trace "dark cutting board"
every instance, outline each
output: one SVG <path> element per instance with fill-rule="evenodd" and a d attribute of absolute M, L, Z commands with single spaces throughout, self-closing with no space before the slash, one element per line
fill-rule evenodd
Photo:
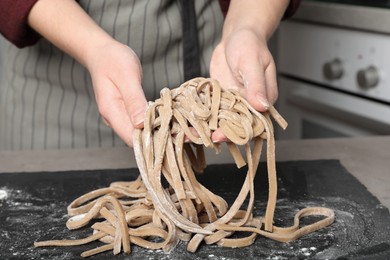
<path fill-rule="evenodd" d="M 277 164 L 278 176 L 278 200 L 274 223 L 278 226 L 290 226 L 294 215 L 300 209 L 310 206 L 321 206 L 335 209 L 336 221 L 329 227 L 305 236 L 294 242 L 282 243 L 259 236 L 253 245 L 245 248 L 222 248 L 218 246 L 202 244 L 196 253 L 186 252 L 186 243 L 180 243 L 170 254 L 165 254 L 160 250 L 154 251 L 132 246 L 132 252 L 129 256 L 122 253 L 114 258 L 111 251 L 90 258 L 93 259 L 215 259 L 372 259 L 390 259 L 390 211 L 384 206 L 336 160 L 322 160 L 318 161 L 305 161 L 281 162 Z M 34 248 L 33 242 L 39 240 L 81 238 L 90 234 L 91 228 L 69 232 L 64 225 L 67 219 L 66 207 L 72 200 L 85 193 L 95 189 L 108 186 L 113 181 L 133 180 L 139 174 L 137 169 L 107 170 L 0 174 L 0 193 L 3 197 L 0 201 L 0 259 L 72 259 L 79 258 L 80 253 L 102 244 L 97 242 L 82 246 Z M 230 203 L 234 200 L 243 182 L 246 173 L 245 169 L 237 170 L 235 165 L 212 165 L 207 168 L 204 174 L 197 176 L 201 183 L 223 197 Z M 267 197 L 267 181 L 265 163 L 261 163 L 256 179 L 256 190 L 255 215 L 263 215 Z M 308 224 L 316 219 L 308 217 L 304 221 Z"/>

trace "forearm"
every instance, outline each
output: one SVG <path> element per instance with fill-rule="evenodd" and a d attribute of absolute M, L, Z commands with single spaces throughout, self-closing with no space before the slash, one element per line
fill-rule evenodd
<path fill-rule="evenodd" d="M 284 14 L 289 3 L 289 0 L 231 0 L 228 12 L 225 21 L 223 32 L 223 37 L 227 37 L 237 30 L 248 29 L 254 30 L 256 34 L 267 40 L 269 39 L 279 24 Z"/>
<path fill-rule="evenodd" d="M 55 45 L 75 58 L 82 64 L 88 66 L 88 61 L 94 52 L 113 39 L 94 22 L 74 0 L 39 0 L 30 11 L 28 18 L 28 22 L 31 27 L 40 34 Z"/>

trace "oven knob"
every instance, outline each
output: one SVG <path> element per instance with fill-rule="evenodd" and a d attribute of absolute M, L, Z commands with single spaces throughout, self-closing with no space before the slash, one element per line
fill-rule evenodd
<path fill-rule="evenodd" d="M 374 87 L 378 84 L 380 79 L 379 74 L 379 73 L 376 67 L 372 66 L 369 67 L 358 71 L 357 76 L 357 81 L 360 87 L 365 88 L 369 88 Z"/>
<path fill-rule="evenodd" d="M 341 78 L 343 74 L 343 69 L 341 60 L 340 60 L 336 58 L 337 59 L 335 59 L 324 64 L 323 69 L 323 73 L 326 79 L 332 80 Z"/>

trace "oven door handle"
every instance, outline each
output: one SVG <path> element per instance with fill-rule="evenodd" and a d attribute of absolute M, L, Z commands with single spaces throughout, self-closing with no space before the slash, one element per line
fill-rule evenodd
<path fill-rule="evenodd" d="M 390 125 L 390 116 L 389 111 L 390 105 L 386 105 L 378 102 L 334 91 L 329 89 L 325 89 L 309 86 L 301 89 L 300 87 L 291 89 L 288 93 L 287 102 L 291 103 L 298 107 L 309 108 L 317 111 L 331 113 L 343 113 L 356 116 L 358 117 L 376 121 L 385 124 Z"/>

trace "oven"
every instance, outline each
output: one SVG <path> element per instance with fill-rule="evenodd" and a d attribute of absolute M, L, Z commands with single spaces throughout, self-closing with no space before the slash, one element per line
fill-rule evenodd
<path fill-rule="evenodd" d="M 289 123 L 289 127 L 284 131 L 277 131 L 277 138 L 282 139 L 295 139 L 341 137 L 353 137 L 373 135 L 390 135 L 390 28 L 380 27 L 375 24 L 364 23 L 373 18 L 372 15 L 380 13 L 385 20 L 390 18 L 390 9 L 384 8 L 351 5 L 351 0 L 346 4 L 332 3 L 338 1 L 303 1 L 300 11 L 295 19 L 282 23 L 277 34 L 277 57 L 279 92 L 277 107 L 279 111 Z M 380 1 L 373 1 L 377 5 Z"/>

